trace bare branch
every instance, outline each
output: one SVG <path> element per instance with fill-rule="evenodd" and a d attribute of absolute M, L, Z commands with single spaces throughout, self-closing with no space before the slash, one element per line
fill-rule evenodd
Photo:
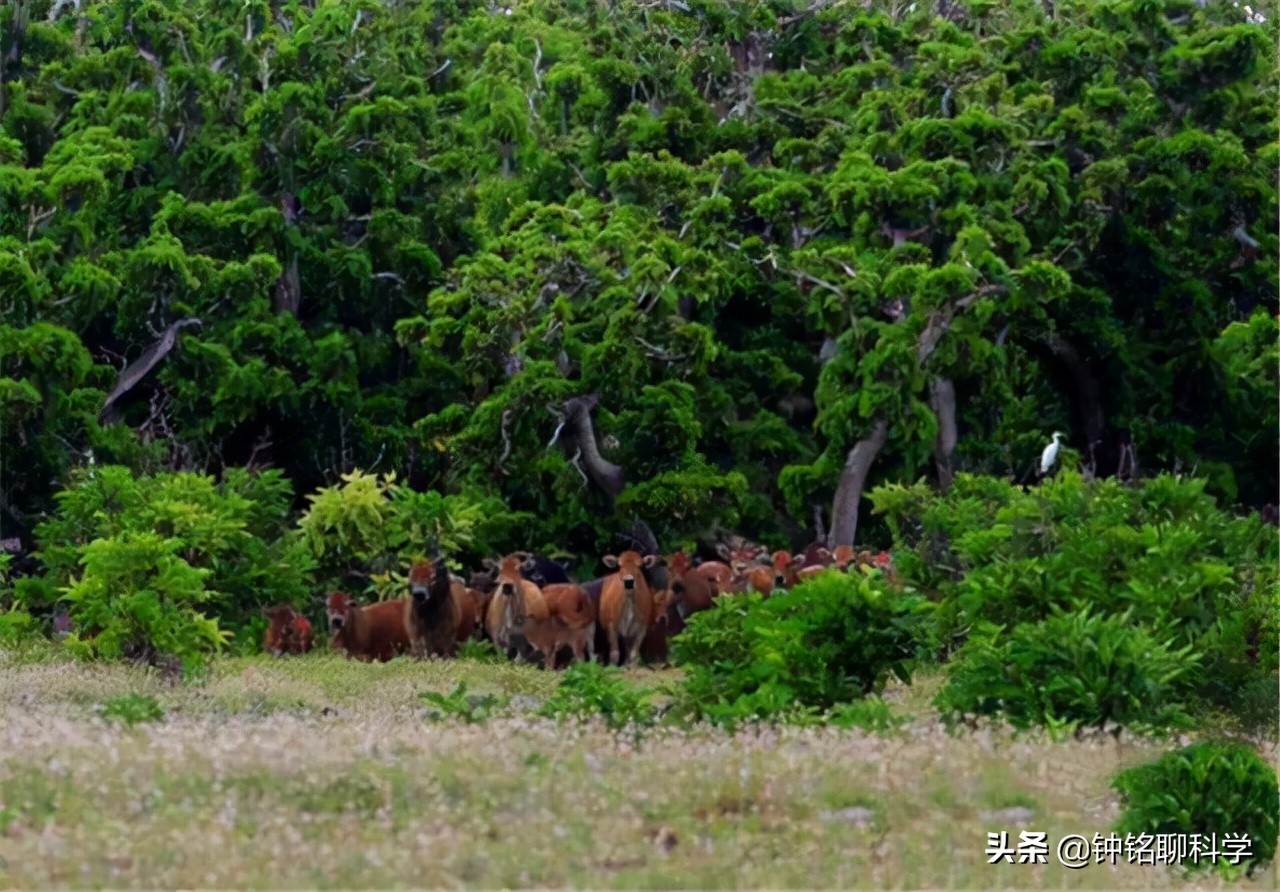
<path fill-rule="evenodd" d="M 581 465 L 582 450 L 580 448 L 575 451 L 574 455 L 569 461 L 577 471 L 581 478 L 584 486 L 587 486 L 590 482 L 588 477 Z"/>
<path fill-rule="evenodd" d="M 158 341 L 151 345 L 137 360 L 126 367 L 119 375 L 116 385 L 108 396 L 100 413 L 100 418 L 104 424 L 110 424 L 119 419 L 113 405 L 137 384 L 149 372 L 169 354 L 177 343 L 178 335 L 183 328 L 202 324 L 198 318 L 190 317 L 178 321 L 167 327 L 161 335 Z"/>
<path fill-rule="evenodd" d="M 508 425 L 510 421 L 513 410 L 509 407 L 502 412 L 500 431 L 504 444 L 504 448 L 498 460 L 497 467 L 502 468 L 504 463 L 509 456 L 512 450 L 512 445 L 508 429 Z"/>
<path fill-rule="evenodd" d="M 554 432 L 552 437 L 549 441 L 546 448 L 549 449 L 557 442 L 567 422 L 567 420 L 562 417 Z"/>

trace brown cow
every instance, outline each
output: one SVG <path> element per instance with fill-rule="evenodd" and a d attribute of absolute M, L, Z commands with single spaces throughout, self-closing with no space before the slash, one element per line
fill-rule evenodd
<path fill-rule="evenodd" d="M 692 572 L 704 578 L 713 585 L 717 597 L 721 594 L 726 594 L 733 591 L 734 572 L 729 565 L 716 561 L 706 561 L 692 568 Z"/>
<path fill-rule="evenodd" d="M 367 662 L 376 659 L 387 663 L 394 655 L 409 652 L 410 644 L 404 619 L 409 598 L 375 603 L 362 608 L 346 592 L 336 591 L 329 594 L 327 600 L 327 613 L 334 648 L 344 650 L 348 656 Z"/>
<path fill-rule="evenodd" d="M 521 591 L 525 617 L 537 621 L 547 620 L 550 615 L 546 602 L 538 586 L 522 576 L 521 565 L 526 557 L 522 552 L 507 556 L 499 565 L 494 594 L 490 601 L 486 618 L 486 625 L 489 638 L 500 651 L 507 653 L 509 657 L 531 658 L 524 635 L 513 623 L 514 619 L 512 598 L 517 588 Z"/>
<path fill-rule="evenodd" d="M 312 626 L 307 618 L 286 605 L 263 608 L 262 615 L 270 621 L 264 633 L 263 651 L 279 657 L 285 653 L 298 654 L 309 652 L 313 646 L 313 637 Z"/>
<path fill-rule="evenodd" d="M 790 553 L 784 550 L 773 552 L 769 565 L 760 564 L 749 569 L 748 576 L 749 586 L 767 597 L 776 589 L 780 590 L 792 587 L 797 583 L 797 576 L 793 566 L 794 560 Z"/>
<path fill-rule="evenodd" d="M 430 562 L 417 562 L 411 568 L 409 577 L 410 597 L 405 609 L 404 620 L 412 654 L 419 659 L 427 655 L 446 657 L 456 656 L 458 644 L 470 634 L 474 621 L 472 602 L 461 584 L 455 586 L 444 566 L 443 558 Z"/>
<path fill-rule="evenodd" d="M 610 665 L 623 665 L 622 648 L 626 646 L 629 664 L 635 666 L 640 656 L 640 645 L 649 628 L 654 609 L 653 598 L 643 571 L 655 563 L 656 557 L 652 555 L 642 557 L 638 552 L 627 550 L 616 556 L 607 554 L 601 559 L 605 565 L 618 570 L 604 579 L 601 594 L 599 616 L 607 638 Z"/>
<path fill-rule="evenodd" d="M 550 614 L 564 626 L 563 641 L 555 645 L 557 649 L 565 645 L 572 650 L 573 657 L 579 661 L 594 659 L 594 647 L 597 624 L 597 613 L 595 605 L 581 585 L 570 583 L 549 585 L 541 589 Z M 547 656 L 548 668 L 554 668 L 555 653 Z"/>
<path fill-rule="evenodd" d="M 683 628 L 683 622 L 676 611 L 673 592 L 669 590 L 653 591 L 653 608 L 649 625 L 640 646 L 640 659 L 648 665 L 665 664 L 669 662 L 669 638 Z"/>

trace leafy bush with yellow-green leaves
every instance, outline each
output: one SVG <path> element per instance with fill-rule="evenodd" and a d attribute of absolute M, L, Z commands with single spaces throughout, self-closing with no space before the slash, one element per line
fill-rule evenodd
<path fill-rule="evenodd" d="M 45 574 L 40 585 L 21 589 L 32 599 L 19 605 L 28 609 L 49 609 L 64 602 L 76 630 L 67 642 L 75 652 L 87 656 L 152 658 L 167 653 L 194 667 L 223 648 L 236 630 L 257 628 L 252 622 L 261 606 L 282 602 L 301 607 L 311 598 L 310 577 L 315 564 L 290 526 L 291 488 L 280 472 L 271 470 L 255 474 L 232 468 L 217 482 L 210 476 L 185 472 L 137 475 L 125 467 L 107 465 L 86 467 L 57 497 L 58 511 L 36 529 Z"/>

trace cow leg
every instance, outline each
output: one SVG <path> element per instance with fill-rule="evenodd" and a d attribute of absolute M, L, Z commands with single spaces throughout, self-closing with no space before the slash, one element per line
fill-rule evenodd
<path fill-rule="evenodd" d="M 621 665 L 621 657 L 619 649 L 619 636 L 616 628 L 608 628 L 606 631 L 609 647 L 609 656 L 608 665 Z"/>
<path fill-rule="evenodd" d="M 627 661 L 629 668 L 638 668 L 641 649 L 641 643 L 644 637 L 642 632 L 641 636 L 635 636 L 627 642 L 628 650 Z"/>

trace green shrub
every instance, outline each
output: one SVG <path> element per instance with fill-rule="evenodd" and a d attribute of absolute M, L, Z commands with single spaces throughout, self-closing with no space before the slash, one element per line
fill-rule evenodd
<path fill-rule="evenodd" d="M 915 656 L 928 606 L 916 595 L 887 591 L 879 573 L 821 574 L 767 600 L 756 594 L 720 598 L 712 610 L 696 614 L 671 646 L 674 657 L 686 670 L 678 710 L 725 725 L 751 719 L 812 720 L 823 711 L 881 689 L 890 673 L 909 682 L 909 665 Z"/>
<path fill-rule="evenodd" d="M 491 694 L 482 695 L 468 694 L 465 682 L 459 682 L 451 693 L 446 694 L 430 691 L 422 692 L 420 696 L 432 708 L 431 715 L 437 719 L 452 717 L 458 718 L 468 723 L 479 723 L 488 720 L 496 710 L 505 705 L 507 699 Z"/>
<path fill-rule="evenodd" d="M 1238 742 L 1204 741 L 1167 754 L 1156 761 L 1120 772 L 1111 782 L 1122 798 L 1123 811 L 1116 830 L 1125 834 L 1217 834 L 1220 849 L 1222 834 L 1246 834 L 1250 841 L 1251 857 L 1235 865 L 1224 859 L 1181 862 L 1193 871 L 1211 865 L 1231 877 L 1247 869 L 1249 875 L 1273 860 L 1280 823 L 1280 795 L 1275 768 L 1250 747 Z"/>
<path fill-rule="evenodd" d="M 656 719 L 656 711 L 647 692 L 628 683 L 623 677 L 621 670 L 591 662 L 575 662 L 565 670 L 554 693 L 542 706 L 540 715 L 558 718 L 574 718 L 585 721 L 598 714 L 610 729 L 619 730 L 629 727 L 640 728 L 653 725 Z"/>
<path fill-rule="evenodd" d="M 206 595 L 199 599 L 202 614 L 219 619 L 221 628 L 237 628 L 265 605 L 283 603 L 299 606 L 311 595 L 307 577 L 315 563 L 288 525 L 292 486 L 277 470 L 254 473 L 227 468 L 220 483 L 211 477 L 187 472 L 136 475 L 124 467 L 105 465 L 77 471 L 68 487 L 57 494 L 58 512 L 35 529 L 49 585 L 21 593 L 34 603 L 44 597 L 45 588 L 66 588 L 83 569 L 88 551 L 96 542 L 122 542 L 135 535 L 157 535 L 166 543 L 164 552 L 201 574 Z M 131 587 L 132 575 L 118 581 Z M 113 593 L 122 597 L 131 593 L 129 588 Z"/>
<path fill-rule="evenodd" d="M 984 623 L 1001 627 L 1010 635 L 1021 623 L 1037 623 L 1056 613 L 1086 609 L 1129 619 L 1176 648 L 1187 646 L 1205 656 L 1197 693 L 1208 703 L 1235 710 L 1239 689 L 1275 679 L 1274 647 L 1258 662 L 1246 657 L 1246 638 L 1276 631 L 1277 597 L 1272 581 L 1280 543 L 1256 516 L 1236 517 L 1219 507 L 1207 493 L 1205 480 L 1162 475 L 1129 487 L 1112 480 L 1089 482 L 1073 471 L 1065 471 L 1027 492 L 1007 481 L 959 473 L 949 491 L 939 495 L 924 485 L 879 487 L 869 495 L 894 534 L 894 563 L 906 582 L 939 602 L 930 631 L 930 650 L 945 658 L 957 642 Z"/>
<path fill-rule="evenodd" d="M 164 710 L 158 701 L 150 695 L 132 693 L 127 695 L 109 699 L 98 707 L 99 714 L 108 721 L 115 721 L 130 725 L 146 722 L 161 721 L 164 717 Z"/>
<path fill-rule="evenodd" d="M 16 609 L 0 613 L 0 645 L 9 646 L 17 645 L 41 637 L 38 622 L 30 613 L 20 609 Z"/>
<path fill-rule="evenodd" d="M 1021 624 L 1006 635 L 999 629 L 985 629 L 970 640 L 951 663 L 948 681 L 934 701 L 950 723 L 972 715 L 1002 715 L 1017 728 L 1041 725 L 1057 731 L 1113 723 L 1136 728 L 1182 727 L 1190 722 L 1187 710 L 1201 658 L 1188 647 L 1176 648 L 1168 638 L 1160 639 L 1125 615 L 1107 615 L 1084 610 L 1068 613 L 1058 612 L 1042 622 Z"/>
<path fill-rule="evenodd" d="M 458 658 L 485 663 L 504 663 L 508 662 L 506 655 L 502 653 L 488 640 L 476 640 L 472 639 L 463 642 L 458 648 Z"/>
<path fill-rule="evenodd" d="M 83 548 L 83 575 L 65 590 L 71 616 L 80 631 L 69 636 L 66 643 L 75 655 L 87 658 L 134 658 L 154 660 L 166 654 L 179 658 L 187 670 L 201 668 L 209 656 L 223 647 L 228 634 L 219 629 L 217 620 L 205 616 L 198 608 L 215 595 L 204 587 L 209 570 L 194 568 L 175 553 L 180 544 L 155 533 L 127 532 L 107 539 L 96 539 Z"/>
<path fill-rule="evenodd" d="M 828 723 L 837 727 L 848 728 L 857 728 L 882 734 L 894 730 L 906 720 L 902 717 L 894 714 L 889 705 L 880 697 L 868 697 L 864 699 L 840 704 L 830 710 L 826 717 Z"/>
<path fill-rule="evenodd" d="M 337 582 L 348 568 L 373 572 L 382 596 L 403 588 L 397 570 L 406 569 L 410 559 L 429 553 L 443 553 L 453 559 L 473 548 L 492 525 L 485 523 L 486 515 L 506 511 L 500 503 L 474 501 L 459 495 L 443 495 L 434 491 L 419 492 L 397 482 L 394 473 L 378 476 L 357 470 L 342 476 L 342 484 L 324 488 L 307 496 L 310 506 L 297 523 L 307 552 L 318 562 L 321 578 L 326 582 Z"/>

